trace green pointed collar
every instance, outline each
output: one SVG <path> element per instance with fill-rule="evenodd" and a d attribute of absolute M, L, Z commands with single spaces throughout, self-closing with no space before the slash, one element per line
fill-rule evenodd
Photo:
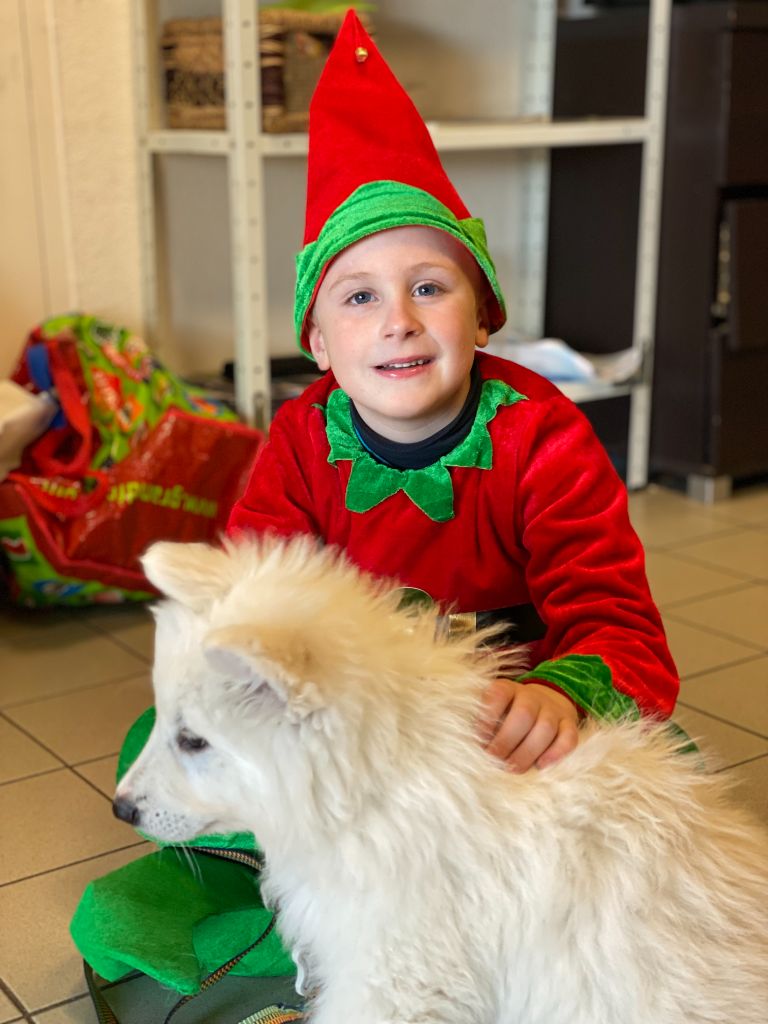
<path fill-rule="evenodd" d="M 353 463 L 345 498 L 346 509 L 354 512 L 365 513 L 401 489 L 420 510 L 437 523 L 453 518 L 453 486 L 448 466 L 492 468 L 492 444 L 488 428 L 499 407 L 513 404 L 526 398 L 501 380 L 484 380 L 475 421 L 468 435 L 453 449 L 434 463 L 422 469 L 397 469 L 378 462 L 362 445 L 353 427 L 350 411 L 350 399 L 342 389 L 336 389 L 329 395 L 326 411 L 326 431 L 330 447 L 328 463 L 347 460 Z"/>

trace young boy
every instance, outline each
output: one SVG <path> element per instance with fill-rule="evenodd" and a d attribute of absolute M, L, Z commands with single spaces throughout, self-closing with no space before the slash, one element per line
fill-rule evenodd
<path fill-rule="evenodd" d="M 299 343 L 327 375 L 279 411 L 247 489 L 230 518 L 229 531 L 308 532 L 342 548 L 362 568 L 426 592 L 449 611 L 482 613 L 514 623 L 513 640 L 528 645 L 530 670 L 516 680 L 497 680 L 486 695 L 486 716 L 479 728 L 486 747 L 516 772 L 553 763 L 575 747 L 580 714 L 669 716 L 678 690 L 677 676 L 645 578 L 642 548 L 628 521 L 625 490 L 585 418 L 551 383 L 520 367 L 477 351 L 505 321 L 504 304 L 481 222 L 472 218 L 447 178 L 421 119 L 353 13 L 348 14 L 311 105 L 306 245 L 297 259 L 296 324 Z"/>

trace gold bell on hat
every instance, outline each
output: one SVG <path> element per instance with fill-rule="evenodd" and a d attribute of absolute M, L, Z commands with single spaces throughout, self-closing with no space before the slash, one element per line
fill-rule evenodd
<path fill-rule="evenodd" d="M 369 54 L 368 49 L 363 46 L 357 46 L 354 52 L 356 59 L 358 63 L 362 63 L 368 58 Z"/>

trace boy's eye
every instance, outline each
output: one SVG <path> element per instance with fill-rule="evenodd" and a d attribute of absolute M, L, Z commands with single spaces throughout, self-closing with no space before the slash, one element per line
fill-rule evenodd
<path fill-rule="evenodd" d="M 429 297 L 438 294 L 441 290 L 437 284 L 433 283 L 424 283 L 418 285 L 414 290 L 414 294 L 419 297 Z"/>
<path fill-rule="evenodd" d="M 349 302 L 354 305 L 362 305 L 371 301 L 373 297 L 371 293 L 367 291 L 359 291 L 350 296 Z"/>
<path fill-rule="evenodd" d="M 176 742 L 179 749 L 185 752 L 192 753 L 200 752 L 209 746 L 208 741 L 204 738 L 193 733 L 186 729 L 182 729 L 176 736 Z"/>

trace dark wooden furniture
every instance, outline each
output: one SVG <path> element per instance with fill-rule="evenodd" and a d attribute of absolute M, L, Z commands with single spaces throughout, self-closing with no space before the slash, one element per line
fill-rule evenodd
<path fill-rule="evenodd" d="M 682 4 L 673 9 L 660 253 L 650 470 L 687 479 L 690 491 L 706 499 L 728 491 L 732 480 L 768 473 L 768 3 L 763 0 Z M 620 297 L 632 287 L 634 236 L 621 241 L 616 234 L 630 223 L 640 161 L 627 146 L 622 154 L 599 154 L 591 169 L 573 152 L 554 155 L 547 333 L 578 339 L 579 320 L 589 306 L 606 308 L 601 343 L 605 350 L 625 348 L 630 328 Z M 555 112 L 558 116 L 639 114 L 648 15 L 646 9 L 605 9 L 592 19 L 559 23 Z M 582 189 L 585 199 L 577 217 L 565 214 L 575 189 Z M 568 272 L 570 245 L 583 262 Z"/>

